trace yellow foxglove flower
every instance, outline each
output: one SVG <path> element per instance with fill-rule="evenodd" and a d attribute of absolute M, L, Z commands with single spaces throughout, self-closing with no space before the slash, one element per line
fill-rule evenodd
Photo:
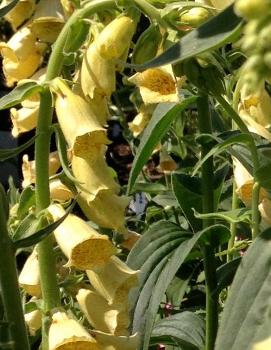
<path fill-rule="evenodd" d="M 266 339 L 257 343 L 253 346 L 252 350 L 267 350 L 271 349 L 271 337 L 270 337 Z"/>
<path fill-rule="evenodd" d="M 122 243 L 121 241 L 121 246 L 126 249 L 131 250 L 136 243 L 139 239 L 142 236 L 136 232 L 132 231 L 127 231 L 127 232 L 123 234 L 124 241 Z"/>
<path fill-rule="evenodd" d="M 142 99 L 145 104 L 153 104 L 165 102 L 178 102 L 179 100 L 177 83 L 175 78 L 172 72 L 171 66 L 165 66 L 158 68 L 151 68 L 139 73 L 137 73 L 128 79 L 131 82 L 138 86 Z"/>
<path fill-rule="evenodd" d="M 0 51 L 3 58 L 3 72 L 7 81 L 7 84 L 11 85 L 11 84 L 22 79 L 28 78 L 34 74 L 34 73 L 40 65 L 43 59 L 42 54 L 45 48 L 43 44 L 37 42 L 36 38 L 29 28 L 24 27 L 14 34 L 10 40 L 6 43 L 0 43 Z"/>
<path fill-rule="evenodd" d="M 33 250 L 33 251 L 26 261 L 18 279 L 20 285 L 28 294 L 32 296 L 39 297 L 41 294 L 40 284 L 40 280 L 38 256 L 36 249 Z"/>
<path fill-rule="evenodd" d="M 151 115 L 143 110 L 136 115 L 132 122 L 128 123 L 129 128 L 132 132 L 134 137 L 136 137 L 141 134 L 142 131 L 144 130 L 148 123 L 151 117 Z"/>
<path fill-rule="evenodd" d="M 5 15 L 5 19 L 11 24 L 12 28 L 14 31 L 22 24 L 28 19 L 31 17 L 35 8 L 35 0 L 20 0 L 12 10 L 8 12 L 9 13 Z M 3 7 L 7 5 L 12 1 L 10 0 L 3 0 L 1 3 L 1 7 Z"/>
<path fill-rule="evenodd" d="M 119 185 L 115 182 L 109 167 L 108 166 L 103 155 L 103 151 L 101 151 L 97 154 L 92 155 L 93 150 L 89 150 L 90 155 L 88 158 L 84 158 L 73 156 L 72 161 L 72 167 L 74 175 L 82 184 L 82 190 L 87 190 L 88 200 L 94 200 L 99 192 L 103 190 L 108 190 L 116 194 L 119 190 Z M 80 190 L 80 186 L 78 189 Z"/>
<path fill-rule="evenodd" d="M 78 157 L 95 156 L 96 152 L 98 152 L 103 145 L 109 143 L 106 133 L 106 131 L 100 124 L 92 110 L 90 104 L 79 95 L 75 94 L 64 82 L 59 79 L 57 79 L 54 84 L 54 88 L 57 94 L 55 106 L 59 123 L 68 144 L 72 149 L 73 154 Z"/>
<path fill-rule="evenodd" d="M 35 161 L 29 161 L 29 158 L 27 154 L 24 154 L 22 160 L 23 160 L 22 169 L 23 177 L 24 179 L 21 186 L 26 187 L 36 182 L 35 173 Z M 60 167 L 60 162 L 58 154 L 58 152 L 51 152 L 49 156 L 49 176 L 51 176 L 55 174 Z"/>
<path fill-rule="evenodd" d="M 60 181 L 60 180 L 57 179 L 49 182 L 51 183 L 49 184 L 50 188 L 50 195 L 51 199 L 61 202 L 64 202 L 74 198 L 74 195 L 71 190 Z"/>
<path fill-rule="evenodd" d="M 104 333 L 99 331 L 93 330 L 91 332 L 103 350 L 138 350 L 139 348 L 139 337 L 137 333 L 134 334 L 130 336 L 117 336 L 110 334 Z"/>
<path fill-rule="evenodd" d="M 254 183 L 253 178 L 243 165 L 235 158 L 233 158 L 234 179 L 236 183 L 236 191 L 239 197 L 242 201 L 247 207 L 251 207 L 252 199 L 252 195 L 253 185 Z M 268 197 L 268 195 L 267 191 L 262 188 L 260 190 L 259 202 L 261 202 L 263 198 Z"/>
<path fill-rule="evenodd" d="M 239 113 L 240 116 L 244 122 L 247 126 L 250 132 L 256 133 L 257 134 L 261 136 L 271 142 L 271 133 L 264 127 L 260 124 L 255 121 L 253 117 L 252 117 L 244 110 L 240 110 Z"/>
<path fill-rule="evenodd" d="M 121 233 L 126 232 L 125 226 L 125 211 L 130 201 L 129 197 L 121 196 L 121 197 L 115 194 L 110 190 L 101 190 L 96 194 L 95 198 L 87 193 L 83 191 L 79 194 L 78 198 L 78 202 L 80 206 L 86 217 L 94 222 L 99 226 L 113 229 Z"/>
<path fill-rule="evenodd" d="M 137 286 L 138 282 L 138 271 L 133 270 L 128 267 L 125 263 L 115 256 L 113 256 L 105 265 L 86 271 L 88 277 L 92 286 L 94 287 L 96 291 L 106 299 L 110 305 L 122 305 L 125 309 L 128 301 L 128 294 L 131 288 Z"/>
<path fill-rule="evenodd" d="M 177 168 L 177 164 L 176 163 L 167 151 L 163 148 L 162 148 L 160 152 L 160 159 L 159 166 L 160 170 L 166 174 L 169 173 L 173 172 Z"/>
<path fill-rule="evenodd" d="M 49 350 L 102 350 L 94 338 L 79 324 L 75 319 L 69 318 L 65 312 L 56 312 L 52 317 L 52 323 L 49 329 L 49 333 L 48 337 L 49 341 Z"/>
<path fill-rule="evenodd" d="M 37 120 L 39 112 L 39 107 L 33 108 L 29 108 L 23 107 L 19 109 L 13 108 L 10 109 L 10 114 L 11 120 L 13 124 L 12 133 L 13 137 L 17 137 L 22 133 L 28 132 L 29 131 L 35 128 L 37 124 Z"/>
<path fill-rule="evenodd" d="M 59 1 L 50 0 L 45 1 L 41 1 L 37 4 L 34 16 L 29 25 L 29 27 L 35 36 L 40 40 L 46 42 L 53 43 L 57 38 L 64 24 L 64 21 L 62 13 L 62 7 Z"/>
<path fill-rule="evenodd" d="M 127 16 L 119 16 L 107 25 L 98 36 L 96 40 L 96 46 L 99 53 L 104 59 L 120 58 L 130 45 L 132 37 L 136 29 L 136 25 L 135 21 L 131 18 Z"/>
<path fill-rule="evenodd" d="M 29 333 L 31 336 L 35 336 L 37 331 L 41 328 L 42 324 L 42 315 L 40 310 L 38 309 L 35 310 L 25 314 L 24 316 L 25 322 L 28 328 L 29 332 Z M 34 300 L 34 298 L 30 299 L 33 300 Z"/>
<path fill-rule="evenodd" d="M 269 226 L 271 226 L 271 199 L 269 198 L 263 198 L 261 202 L 258 207 L 261 214 L 261 215 L 263 222 Z"/>
<path fill-rule="evenodd" d="M 84 95 L 93 99 L 96 92 L 97 93 L 102 96 L 110 97 L 113 92 L 115 91 L 116 87 L 115 66 L 113 60 L 108 60 L 101 57 L 97 50 L 95 42 L 92 42 L 88 48 L 83 58 L 82 66 L 81 71 L 81 84 Z"/>
<path fill-rule="evenodd" d="M 127 327 L 129 326 L 129 321 L 128 310 L 123 311 L 113 305 L 109 305 L 105 298 L 93 291 L 86 289 L 80 289 L 76 297 L 76 298 L 81 309 L 87 318 L 89 322 L 93 328 L 101 330 L 103 332 L 118 335 L 128 335 Z"/>
<path fill-rule="evenodd" d="M 254 120 L 262 126 L 266 128 L 271 126 L 271 98 L 265 89 L 264 84 L 262 84 L 262 87 L 256 92 L 252 94 L 249 94 L 245 91 L 247 90 L 245 84 L 241 91 L 241 101 L 239 106 L 239 110 L 243 110 L 247 112 Z"/>
<path fill-rule="evenodd" d="M 59 225 L 54 232 L 55 238 L 61 249 L 68 259 L 67 267 L 72 266 L 82 270 L 93 268 L 97 266 L 102 265 L 108 261 L 113 254 L 117 253 L 117 250 L 106 235 L 101 235 L 80 218 L 72 214 L 69 214 L 62 224 Z M 60 218 L 65 214 L 65 210 L 59 205 L 52 205 L 47 209 L 55 221 Z"/>

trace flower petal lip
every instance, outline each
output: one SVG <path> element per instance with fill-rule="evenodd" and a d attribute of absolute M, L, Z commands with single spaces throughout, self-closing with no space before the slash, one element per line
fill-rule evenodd
<path fill-rule="evenodd" d="M 34 129 L 35 128 L 37 124 L 37 120 L 39 111 L 39 107 L 33 108 L 28 108 L 24 107 L 19 109 L 13 108 L 10 109 L 10 114 L 11 120 L 13 124 L 12 133 L 13 137 L 17 137 L 21 134 L 29 131 Z"/>
<path fill-rule="evenodd" d="M 21 272 L 20 273 L 18 280 L 20 285 L 29 295 L 37 297 L 40 297 L 41 293 L 39 271 L 38 253 L 37 252 L 35 248 L 33 251 L 26 261 Z"/>

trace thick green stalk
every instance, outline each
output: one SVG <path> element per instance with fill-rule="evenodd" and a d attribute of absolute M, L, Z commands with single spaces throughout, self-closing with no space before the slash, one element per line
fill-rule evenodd
<path fill-rule="evenodd" d="M 211 241 L 202 246 L 202 250 L 204 259 L 205 282 L 206 290 L 206 331 L 205 350 L 213 350 L 215 342 L 218 326 L 218 294 L 214 292 L 217 286 L 216 273 L 216 267 L 215 252 Z M 214 174 L 213 159 L 211 156 L 202 166 L 202 212 L 205 213 L 214 212 Z M 199 129 L 201 133 L 205 133 L 212 134 L 212 126 L 209 106 L 208 95 L 202 95 L 197 99 Z M 210 150 L 212 146 L 206 144 L 202 145 L 201 154 L 202 159 Z M 203 222 L 203 228 L 207 228 L 214 224 L 213 219 L 205 219 Z"/>
<path fill-rule="evenodd" d="M 6 320 L 9 324 L 11 337 L 14 344 L 13 350 L 30 350 L 25 322 L 19 289 L 15 255 L 11 240 L 8 233 L 6 219 L 5 210 L 3 200 L 0 195 L 0 245 L 1 249 L 0 258 L 0 281 L 2 302 L 3 302 Z M 2 191 L 1 187 L 0 191 Z"/>

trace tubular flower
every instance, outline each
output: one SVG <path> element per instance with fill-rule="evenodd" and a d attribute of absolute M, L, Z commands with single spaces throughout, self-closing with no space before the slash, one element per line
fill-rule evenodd
<path fill-rule="evenodd" d="M 143 110 L 136 115 L 132 122 L 128 123 L 129 128 L 132 132 L 134 137 L 136 137 L 140 135 L 147 125 L 151 117 L 151 114 L 148 113 Z"/>
<path fill-rule="evenodd" d="M 263 198 L 261 202 L 258 207 L 261 214 L 261 215 L 263 222 L 269 226 L 271 226 L 271 200 L 268 198 Z"/>
<path fill-rule="evenodd" d="M 251 207 L 252 199 L 252 195 L 253 185 L 254 183 L 253 178 L 243 165 L 235 158 L 233 158 L 234 174 L 234 181 L 235 179 L 237 189 L 236 190 L 238 196 L 247 207 Z M 260 202 L 264 199 L 262 198 L 268 197 L 268 195 L 267 191 L 262 188 L 261 188 L 259 198 L 259 202 Z"/>
<path fill-rule="evenodd" d="M 52 180 L 54 181 L 50 181 L 50 195 L 51 199 L 61 202 L 64 202 L 74 198 L 74 195 L 70 189 L 66 186 L 59 180 Z"/>
<path fill-rule="evenodd" d="M 136 232 L 132 231 L 128 231 L 123 235 L 124 241 L 120 243 L 122 247 L 128 250 L 131 250 L 136 243 L 139 239 L 142 236 Z"/>
<path fill-rule="evenodd" d="M 101 190 L 96 194 L 95 198 L 87 193 L 83 191 L 79 194 L 78 198 L 78 202 L 82 210 L 87 217 L 89 219 L 95 222 L 99 226 L 113 229 L 121 233 L 126 232 L 126 230 L 124 226 L 125 222 L 125 210 L 131 200 L 127 197 L 123 196 L 121 197 L 115 194 L 110 190 Z"/>
<path fill-rule="evenodd" d="M 146 70 L 141 73 L 137 73 L 128 79 L 132 83 L 138 86 L 142 99 L 145 104 L 152 104 L 166 102 L 178 102 L 179 100 L 177 82 L 172 72 L 171 66 L 165 66 L 160 68 L 151 68 Z"/>
<path fill-rule="evenodd" d="M 129 326 L 129 321 L 128 310 L 123 311 L 113 305 L 109 305 L 105 298 L 93 291 L 86 289 L 80 289 L 76 297 L 79 305 L 81 309 L 87 318 L 90 324 L 95 328 L 107 333 L 118 335 L 128 335 L 127 327 Z"/>
<path fill-rule="evenodd" d="M 138 271 L 133 270 L 128 267 L 125 263 L 115 256 L 114 256 L 103 266 L 99 267 L 86 271 L 88 277 L 92 285 L 100 295 L 101 295 L 108 301 L 109 305 L 118 305 L 124 307 L 126 310 L 128 299 L 128 294 L 131 288 L 137 286 L 138 282 Z"/>
<path fill-rule="evenodd" d="M 119 58 L 126 52 L 130 45 L 131 40 L 136 28 L 136 24 L 134 20 L 127 16 L 119 16 L 107 25 L 97 37 L 96 44 L 97 50 L 101 56 L 105 59 L 112 59 Z"/>
<path fill-rule="evenodd" d="M 17 137 L 22 133 L 28 132 L 29 131 L 35 128 L 37 124 L 37 120 L 39 112 L 39 107 L 31 108 L 24 107 L 19 109 L 13 108 L 10 109 L 10 114 L 11 120 L 13 124 L 12 133 L 13 137 Z"/>
<path fill-rule="evenodd" d="M 29 332 L 31 336 L 35 336 L 36 332 L 41 328 L 42 324 L 42 318 L 41 311 L 38 309 L 35 310 L 25 314 L 24 316 L 26 325 L 27 325 Z M 31 299 L 34 300 L 34 298 Z"/>
<path fill-rule="evenodd" d="M 100 124 L 92 110 L 90 104 L 79 95 L 75 94 L 64 82 L 59 79 L 57 79 L 54 84 L 57 95 L 55 104 L 57 117 L 62 130 L 68 144 L 72 149 L 73 154 L 78 157 L 91 156 L 91 151 L 94 154 L 100 150 L 103 145 L 109 143 L 106 133 L 106 131 Z"/>
<path fill-rule="evenodd" d="M 5 16 L 5 19 L 11 24 L 12 28 L 14 31 L 22 24 L 28 19 L 30 18 L 34 11 L 35 7 L 35 0 L 20 0 L 12 10 L 8 12 Z M 3 0 L 1 3 L 2 7 L 3 7 L 7 5 L 12 1 L 10 0 Z"/>
<path fill-rule="evenodd" d="M 44 44 L 38 43 L 34 34 L 29 29 L 24 27 L 14 34 L 10 40 L 6 43 L 0 43 L 0 48 L 1 54 L 3 58 L 3 72 L 7 81 L 7 85 L 11 85 L 20 80 L 32 76 L 42 62 L 42 54 L 45 48 Z"/>
<path fill-rule="evenodd" d="M 82 66 L 81 71 L 81 84 L 84 95 L 93 99 L 96 93 L 104 97 L 105 96 L 110 97 L 116 88 L 115 67 L 113 60 L 109 60 L 102 58 L 98 52 L 95 42 L 92 42 L 88 48 L 83 58 Z"/>
<path fill-rule="evenodd" d="M 91 332 L 97 341 L 101 346 L 103 350 L 137 350 L 139 347 L 139 337 L 137 333 L 134 334 L 130 336 L 117 336 L 110 334 L 109 334 L 94 330 L 91 331 Z"/>
<path fill-rule="evenodd" d="M 23 177 L 24 179 L 21 186 L 26 187 L 36 182 L 35 173 L 35 161 L 29 161 L 29 158 L 27 154 L 24 154 L 22 160 L 23 160 L 22 169 Z M 58 152 L 51 152 L 49 156 L 49 176 L 51 176 L 55 174 L 60 167 L 60 162 L 58 154 Z"/>
<path fill-rule="evenodd" d="M 59 1 L 52 0 L 48 0 L 45 2 L 41 1 L 37 4 L 34 16 L 29 26 L 34 35 L 40 40 L 46 42 L 53 43 L 56 39 L 62 28 L 64 24 L 64 21 L 62 13 L 62 7 Z"/>
<path fill-rule="evenodd" d="M 33 251 L 26 261 L 18 279 L 20 285 L 28 294 L 32 296 L 39 297 L 41 294 L 39 269 L 38 254 L 35 248 Z"/>
<path fill-rule="evenodd" d="M 163 148 L 162 148 L 160 152 L 160 158 L 159 167 L 161 171 L 167 174 L 172 172 L 177 169 L 177 165 L 176 163 L 167 151 Z"/>
<path fill-rule="evenodd" d="M 99 192 L 103 190 L 108 190 L 113 193 L 119 192 L 119 185 L 115 182 L 113 178 L 112 173 L 106 163 L 105 159 L 103 155 L 104 151 L 100 151 L 99 154 L 94 155 L 92 159 L 92 153 L 88 158 L 84 158 L 78 157 L 73 156 L 72 161 L 72 167 L 74 175 L 82 184 L 82 190 L 87 192 L 89 201 L 94 201 Z M 80 191 L 80 185 L 79 188 Z"/>
<path fill-rule="evenodd" d="M 52 323 L 49 329 L 49 333 L 48 337 L 49 341 L 49 350 L 70 350 L 74 349 L 79 350 L 101 350 L 101 349 L 97 342 L 75 319 L 69 318 L 65 312 L 56 312 L 52 317 Z"/>
<path fill-rule="evenodd" d="M 61 249 L 68 259 L 66 267 L 73 266 L 82 270 L 93 268 L 97 266 L 102 265 L 108 261 L 113 254 L 117 253 L 117 250 L 106 235 L 101 235 L 91 227 L 83 220 L 73 214 L 69 214 L 62 224 L 59 225 L 54 232 L 55 238 Z M 55 221 L 60 218 L 65 214 L 65 210 L 59 205 L 52 205 L 47 209 Z"/>

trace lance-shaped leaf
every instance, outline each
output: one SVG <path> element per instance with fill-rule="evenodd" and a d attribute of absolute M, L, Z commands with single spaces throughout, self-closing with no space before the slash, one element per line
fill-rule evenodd
<path fill-rule="evenodd" d="M 225 44 L 230 42 L 239 34 L 240 26 L 242 19 L 235 14 L 233 4 L 214 17 L 185 36 L 177 43 L 172 46 L 163 53 L 152 60 L 140 65 L 134 65 L 135 68 L 139 70 L 175 63 L 191 58 L 202 53 L 222 46 Z"/>
<path fill-rule="evenodd" d="M 4 161 L 10 158 L 12 158 L 16 156 L 29 147 L 34 143 L 36 136 L 35 136 L 22 145 L 18 147 L 10 149 L 0 149 L 0 161 Z"/>
<path fill-rule="evenodd" d="M 244 350 L 251 349 L 255 343 L 262 341 L 270 336 L 271 318 L 270 306 L 271 300 L 271 296 L 270 292 L 271 284 L 271 228 L 261 234 L 252 244 L 244 256 L 231 286 L 230 294 L 226 302 L 222 316 L 215 348 L 217 350 L 225 349 L 238 350 Z"/>
<path fill-rule="evenodd" d="M 246 222 L 250 224 L 251 220 L 252 210 L 249 210 L 245 208 L 238 208 L 240 209 L 236 209 L 229 211 L 224 211 L 212 213 L 201 214 L 194 210 L 194 216 L 199 219 L 217 219 L 224 220 L 230 223 Z"/>
<path fill-rule="evenodd" d="M 184 100 L 179 104 L 174 105 L 167 113 L 157 116 L 153 116 L 151 120 L 145 130 L 142 136 L 141 141 L 134 160 L 129 179 L 128 188 L 128 194 L 132 191 L 134 185 L 137 177 L 151 155 L 155 147 L 168 130 L 172 121 L 180 115 L 182 111 L 195 102 L 198 96 L 194 96 Z"/>

